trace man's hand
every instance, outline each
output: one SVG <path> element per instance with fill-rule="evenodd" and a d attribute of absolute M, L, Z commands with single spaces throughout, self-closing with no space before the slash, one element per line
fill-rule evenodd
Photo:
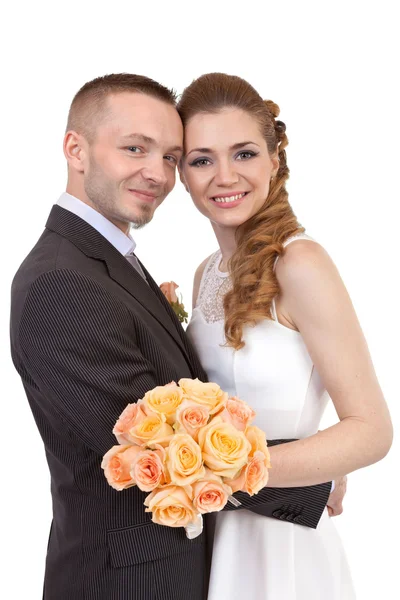
<path fill-rule="evenodd" d="M 328 513 L 330 517 L 340 515 L 343 511 L 343 507 L 342 502 L 346 492 L 347 486 L 347 475 L 336 480 L 335 481 L 335 486 L 334 490 L 330 495 L 328 499 L 327 505 Z"/>

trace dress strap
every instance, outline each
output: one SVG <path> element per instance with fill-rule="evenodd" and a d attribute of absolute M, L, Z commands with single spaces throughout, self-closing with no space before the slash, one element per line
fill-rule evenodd
<path fill-rule="evenodd" d="M 300 233 L 290 237 L 286 239 L 283 243 L 283 247 L 285 248 L 291 243 L 298 240 L 303 239 L 316 242 L 315 241 L 312 237 L 304 233 Z M 280 257 L 278 256 L 277 256 L 274 263 L 274 271 L 276 267 L 276 265 Z"/>
<path fill-rule="evenodd" d="M 272 299 L 271 307 L 271 311 L 272 319 L 277 322 L 278 322 L 277 313 L 276 311 L 275 298 Z"/>

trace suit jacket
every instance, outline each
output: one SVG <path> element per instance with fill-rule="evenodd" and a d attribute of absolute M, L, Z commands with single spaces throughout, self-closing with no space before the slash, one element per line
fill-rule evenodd
<path fill-rule="evenodd" d="M 43 440 L 51 475 L 53 518 L 47 553 L 44 592 L 45 600 L 202 600 L 207 590 L 206 533 L 189 541 L 183 529 L 163 527 L 153 524 L 143 505 L 146 494 L 134 487 L 119 493 L 109 486 L 100 467 L 102 457 L 116 442 L 112 432 L 116 420 L 127 404 L 141 398 L 151 388 L 185 377 L 206 380 L 206 376 L 180 324 L 161 291 L 143 266 L 148 284 L 113 246 L 89 224 L 63 208 L 54 205 L 43 234 L 16 274 L 12 285 L 11 344 L 13 361 L 20 375 L 37 425 Z M 307 488 L 265 489 L 253 498 L 241 493 L 236 494 L 242 505 L 261 514 L 316 527 L 329 495 L 330 483 Z M 239 510 L 229 503 L 227 510 Z"/>

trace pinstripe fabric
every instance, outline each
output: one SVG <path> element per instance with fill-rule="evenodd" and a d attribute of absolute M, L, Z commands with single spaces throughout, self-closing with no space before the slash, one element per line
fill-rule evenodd
<path fill-rule="evenodd" d="M 202 600 L 205 592 L 205 533 L 190 542 L 182 530 L 162 527 L 152 523 L 142 505 L 146 494 L 134 487 L 119 493 L 108 486 L 100 466 L 103 454 L 116 442 L 111 432 L 117 418 L 127 404 L 141 398 L 148 389 L 185 377 L 206 377 L 174 313 L 150 275 L 143 266 L 149 286 L 111 244 L 89 225 L 57 205 L 52 211 L 44 233 L 15 276 L 12 287 L 11 346 L 13 361 L 20 375 L 38 428 L 43 440 L 51 476 L 53 519 L 47 554 L 44 596 L 45 600 Z M 302 517 L 306 525 L 315 526 L 324 507 L 321 486 L 317 491 L 310 489 L 264 490 L 254 498 L 238 495 L 244 507 L 278 518 Z"/>

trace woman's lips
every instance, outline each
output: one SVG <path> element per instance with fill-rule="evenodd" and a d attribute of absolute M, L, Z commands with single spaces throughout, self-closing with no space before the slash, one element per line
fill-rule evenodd
<path fill-rule="evenodd" d="M 233 194 L 224 195 L 220 194 L 221 195 L 211 197 L 210 200 L 217 206 L 224 209 L 233 208 L 239 205 L 242 201 L 248 194 L 250 192 L 237 192 Z"/>

